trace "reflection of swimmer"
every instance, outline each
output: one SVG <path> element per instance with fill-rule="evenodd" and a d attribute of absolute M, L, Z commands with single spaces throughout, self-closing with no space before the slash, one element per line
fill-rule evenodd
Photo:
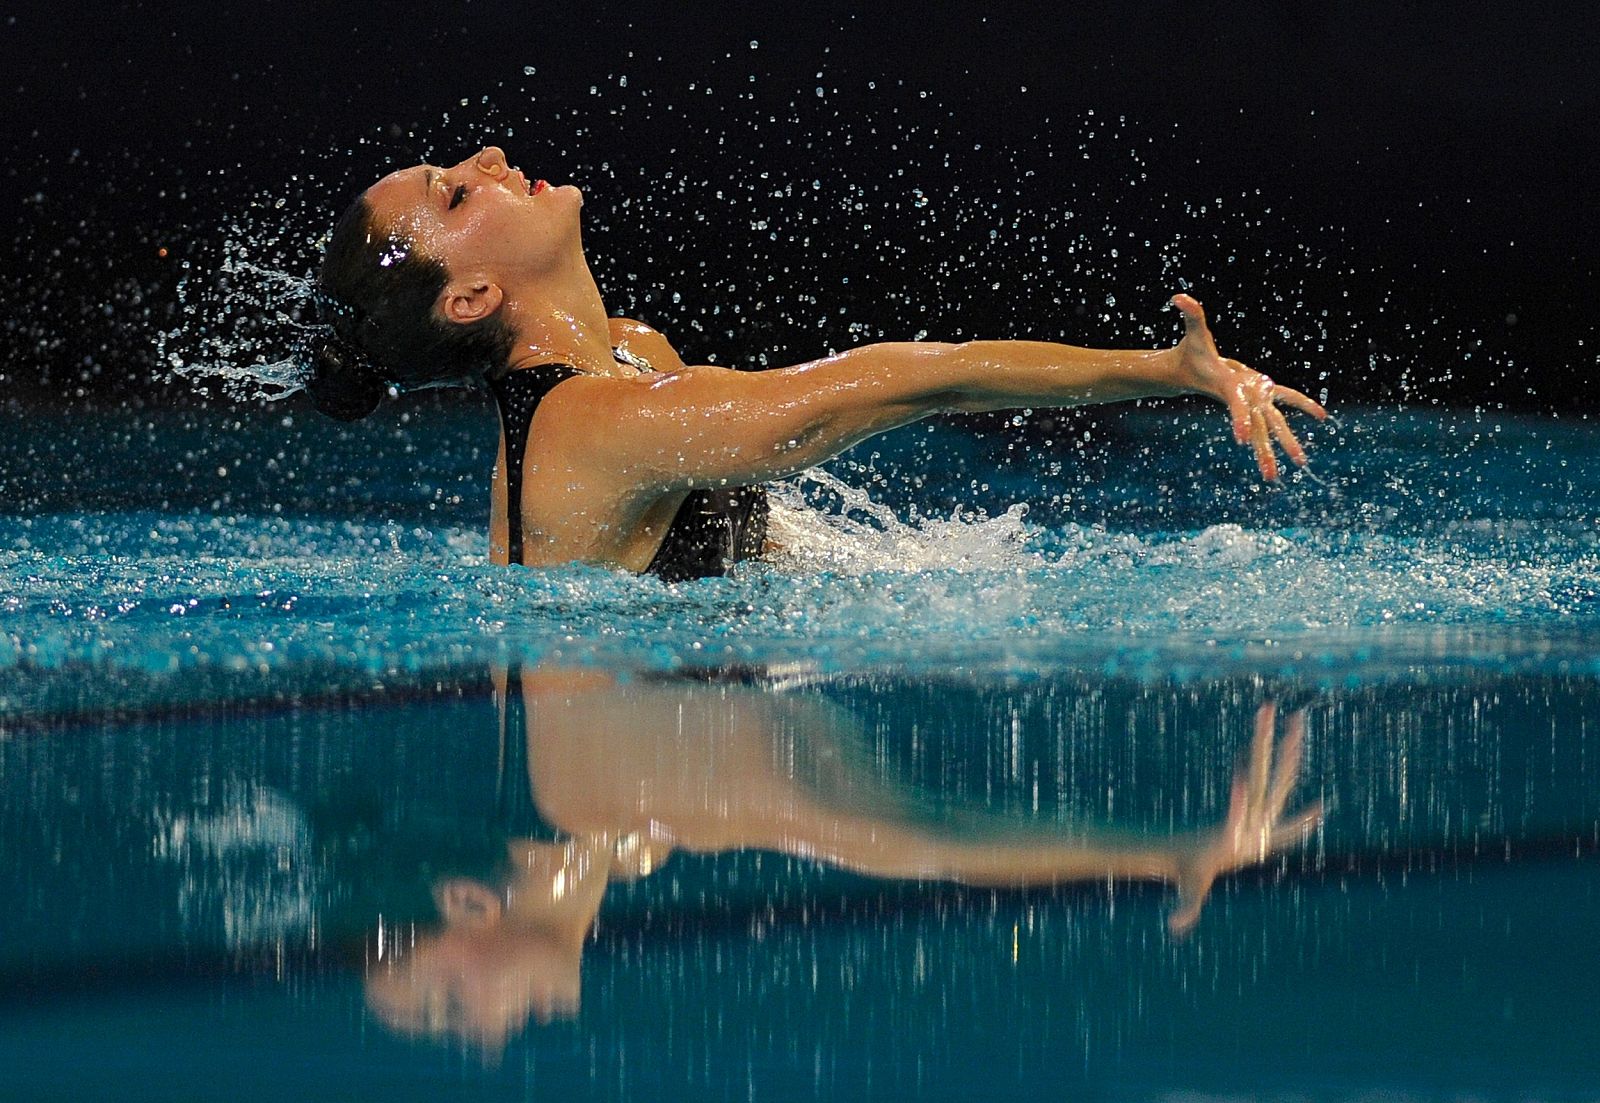
<path fill-rule="evenodd" d="M 756 373 L 683 364 L 664 336 L 639 323 L 609 318 L 579 241 L 580 190 L 530 181 L 491 146 L 452 167 L 417 166 L 392 173 L 365 191 L 338 223 L 320 271 L 318 300 L 331 331 L 308 355 L 313 370 L 308 387 L 321 410 L 348 420 L 370 414 L 388 388 L 487 376 L 499 402 L 503 433 L 493 492 L 491 547 L 494 560 L 538 566 L 580 561 L 679 578 L 716 574 L 763 549 L 767 506 L 761 483 L 810 468 L 868 437 L 944 410 L 973 412 L 1110 402 L 1148 396 L 1200 393 L 1226 405 L 1237 441 L 1251 443 L 1264 478 L 1276 478 L 1274 443 L 1298 464 L 1306 457 L 1276 403 L 1325 417 L 1318 403 L 1218 353 L 1199 302 L 1177 294 L 1187 334 L 1176 347 L 1157 350 L 1094 350 L 1046 342 L 886 343 L 864 346 L 798 366 Z"/>
<path fill-rule="evenodd" d="M 643 681 L 620 685 L 597 673 L 523 672 L 508 696 L 526 701 L 527 770 L 536 812 L 565 838 L 559 841 L 512 840 L 503 884 L 449 876 L 433 886 L 442 926 L 368 977 L 369 1002 L 385 1023 L 410 1034 L 459 1036 L 495 1050 L 531 1016 L 543 1022 L 577 1011 L 581 952 L 609 881 L 649 875 L 679 850 L 701 854 L 758 848 L 810 859 L 876 877 L 948 881 L 973 886 L 1014 887 L 1111 878 L 1168 881 L 1180 895 L 1168 924 L 1176 934 L 1192 928 L 1215 879 L 1297 843 L 1321 818 L 1320 803 L 1285 817 L 1304 749 L 1304 714 L 1291 715 L 1283 741 L 1274 747 L 1275 713 L 1271 703 L 1259 709 L 1247 764 L 1235 780 L 1227 820 L 1216 830 L 1161 838 L 1087 833 L 1067 837 L 996 819 L 977 837 L 959 837 L 915 822 L 910 794 L 889 788 L 850 758 L 854 722 L 847 712 L 823 700 L 764 692 L 748 686 Z"/>

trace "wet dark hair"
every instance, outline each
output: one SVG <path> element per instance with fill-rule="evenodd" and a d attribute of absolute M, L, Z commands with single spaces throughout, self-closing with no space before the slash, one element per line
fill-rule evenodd
<path fill-rule="evenodd" d="M 414 386 L 471 378 L 504 367 L 513 343 L 509 327 L 499 314 L 464 325 L 444 321 L 434 309 L 449 277 L 443 263 L 418 253 L 408 240 L 377 227 L 372 209 L 363 193 L 345 210 L 332 233 L 317 279 L 313 302 L 326 329 L 308 341 L 302 354 L 311 371 L 306 387 L 319 411 L 342 421 L 353 421 L 373 413 L 391 385 Z"/>
<path fill-rule="evenodd" d="M 512 870 L 508 848 L 515 837 L 490 818 L 463 811 L 448 813 L 413 807 L 399 815 L 388 796 L 361 789 L 341 793 L 339 804 L 329 800 L 308 804 L 306 813 L 316 845 L 326 895 L 319 902 L 319 931 L 332 945 L 359 946 L 381 919 L 387 926 L 434 925 L 442 921 L 432 890 L 446 878 L 465 877 L 493 887 L 509 882 Z"/>

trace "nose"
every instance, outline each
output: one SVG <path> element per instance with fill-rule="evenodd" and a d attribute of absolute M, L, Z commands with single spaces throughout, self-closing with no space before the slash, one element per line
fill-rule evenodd
<path fill-rule="evenodd" d="M 482 172 L 498 180 L 503 178 L 509 173 L 509 167 L 503 150 L 496 146 L 487 146 L 476 157 L 476 166 Z"/>

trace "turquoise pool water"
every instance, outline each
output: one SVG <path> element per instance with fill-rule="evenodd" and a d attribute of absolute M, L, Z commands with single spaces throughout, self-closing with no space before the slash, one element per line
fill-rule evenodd
<path fill-rule="evenodd" d="M 530 573 L 487 565 L 482 516 L 493 439 L 486 408 L 464 393 L 343 430 L 282 408 L 94 417 L 89 423 L 33 413 L 0 443 L 0 880 L 0 1094 L 21 1098 L 552 1097 L 652 1099 L 1071 1098 L 1592 1098 L 1600 1086 L 1599 967 L 1589 947 L 1600 911 L 1600 757 L 1594 744 L 1600 688 L 1600 449 L 1591 424 L 1460 412 L 1349 410 L 1313 440 L 1316 476 L 1261 490 L 1210 414 L 1179 407 L 1062 418 L 1021 432 L 996 422 L 911 427 L 781 491 L 789 551 L 732 578 L 673 587 L 588 569 Z M 477 979 L 409 1028 L 384 1010 L 383 977 L 404 978 L 439 931 L 433 892 L 454 877 L 501 891 L 507 841 L 601 836 L 636 876 L 614 876 L 591 922 L 562 954 L 459 969 Z M 1230 780 L 1268 753 L 1286 816 L 1323 805 L 1307 835 L 1220 879 L 1186 936 L 1167 931 L 1177 894 L 1157 882 L 1075 875 L 1052 885 L 908 875 L 883 852 L 800 847 L 816 824 L 966 857 L 968 874 L 998 854 L 1175 848 L 1216 833 L 1234 798 Z M 640 860 L 618 811 L 646 795 L 718 839 Z M 493 686 L 508 668 L 532 672 L 502 729 Z M 776 842 L 737 817 L 814 810 Z M 1265 744 L 1251 730 L 1266 702 L 1278 707 Z M 1305 720 L 1304 752 L 1289 750 L 1294 714 Z M 491 1031 L 471 1013 L 505 1006 Z"/>
<path fill-rule="evenodd" d="M 493 417 L 476 395 L 460 392 L 345 430 L 275 406 L 236 414 L 172 413 L 97 420 L 87 449 L 83 423 L 32 413 L 0 445 L 0 716 L 146 704 L 398 682 L 505 657 L 648 668 L 801 661 L 825 672 L 949 663 L 1001 670 L 1087 665 L 1110 672 L 1196 676 L 1228 670 L 1290 675 L 1321 685 L 1403 674 L 1410 663 L 1594 674 L 1593 636 L 1600 619 L 1600 450 L 1592 423 L 1457 413 L 1344 411 L 1342 424 L 1312 434 L 1319 483 L 1300 476 L 1263 490 L 1211 410 L 1063 417 L 1030 445 L 1006 426 L 915 425 L 843 458 L 834 478 L 787 488 L 790 555 L 771 567 L 677 588 L 600 571 L 508 572 L 486 564 L 485 519 Z"/>

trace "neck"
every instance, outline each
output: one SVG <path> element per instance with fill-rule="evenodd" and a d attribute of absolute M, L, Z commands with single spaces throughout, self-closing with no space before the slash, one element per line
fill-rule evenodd
<path fill-rule="evenodd" d="M 612 355 L 607 310 L 581 251 L 572 263 L 564 268 L 542 274 L 536 282 L 518 289 L 512 299 L 510 322 L 516 335 L 508 370 L 559 362 L 569 364 L 587 373 L 601 375 L 625 374 Z"/>
<path fill-rule="evenodd" d="M 560 844 L 514 839 L 508 848 L 512 870 L 504 921 L 511 925 L 538 929 L 581 945 L 593 923 L 610 877 L 613 863 L 612 841 L 609 836 L 581 836 Z"/>

